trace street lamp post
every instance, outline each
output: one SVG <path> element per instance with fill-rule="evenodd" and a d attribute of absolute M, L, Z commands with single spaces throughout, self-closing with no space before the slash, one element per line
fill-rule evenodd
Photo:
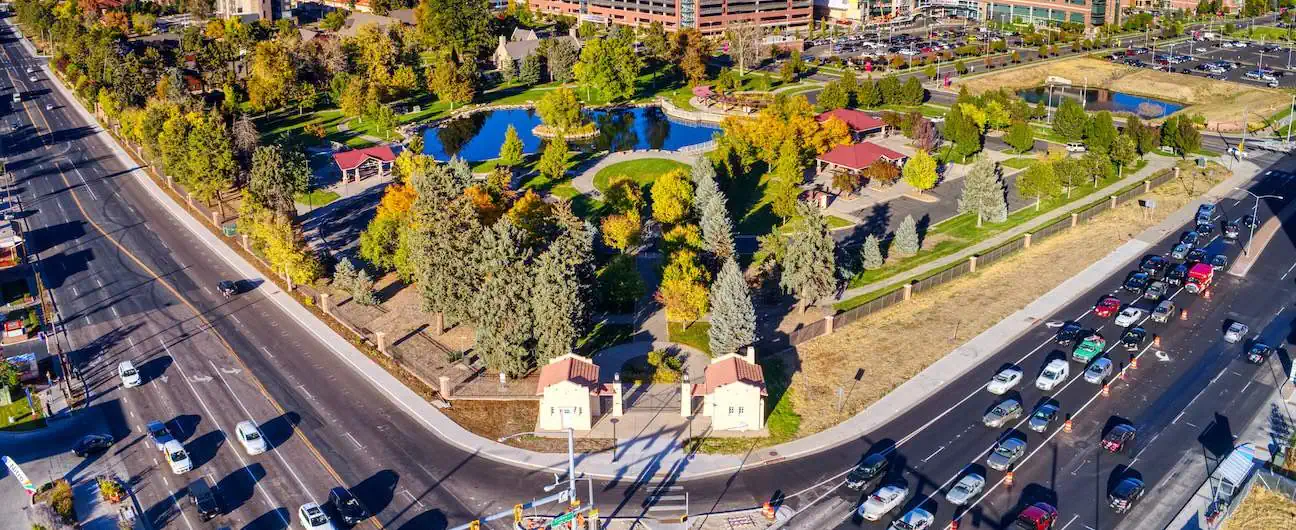
<path fill-rule="evenodd" d="M 568 485 L 567 489 L 569 502 L 576 498 L 576 476 L 574 466 L 574 430 L 568 423 L 567 432 L 567 463 Z M 501 443 L 516 437 L 528 435 L 539 435 L 540 433 L 533 431 L 518 433 L 499 438 L 497 441 Z M 593 502 L 591 496 L 591 504 Z M 547 487 L 552 488 L 553 486 Z"/>
<path fill-rule="evenodd" d="M 1258 206 L 1261 199 L 1267 199 L 1271 198 L 1283 201 L 1283 197 L 1279 195 L 1258 195 L 1246 189 L 1239 187 L 1234 187 L 1235 190 L 1242 191 L 1252 196 L 1255 200 L 1251 222 L 1249 225 L 1249 235 L 1247 243 L 1243 250 L 1245 255 L 1249 256 L 1249 251 L 1254 235 L 1254 228 L 1257 223 L 1258 217 Z"/>

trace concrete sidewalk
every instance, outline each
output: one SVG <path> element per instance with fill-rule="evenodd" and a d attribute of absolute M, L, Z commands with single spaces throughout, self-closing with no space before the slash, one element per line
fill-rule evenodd
<path fill-rule="evenodd" d="M 869 408 L 836 427 L 805 438 L 763 450 L 753 457 L 696 454 L 692 459 L 678 449 L 665 453 L 629 450 L 621 452 L 616 463 L 607 452 L 577 456 L 580 471 L 589 476 L 607 479 L 669 475 L 682 480 L 733 472 L 737 469 L 802 457 L 854 440 L 927 398 L 938 385 L 930 384 L 957 377 L 1034 325 L 1038 319 L 1048 315 L 1143 253 L 1158 236 L 1190 218 L 1199 203 L 1194 202 L 1139 238 L 1128 243 L 1030 305 L 969 341 Z M 391 375 L 295 301 L 290 293 L 282 291 L 273 282 L 264 281 L 259 288 L 265 296 L 395 404 L 439 438 L 469 453 L 521 467 L 561 470 L 566 467 L 566 455 L 539 453 L 497 443 L 465 430 Z M 265 280 L 264 276 L 167 194 L 124 152 L 119 144 L 99 126 L 92 129 L 130 171 L 137 181 L 165 210 L 244 278 Z M 65 96 L 88 125 L 98 123 L 60 82 L 52 85 Z M 1254 176 L 1254 168 L 1232 178 L 1211 191 L 1228 190 Z"/>

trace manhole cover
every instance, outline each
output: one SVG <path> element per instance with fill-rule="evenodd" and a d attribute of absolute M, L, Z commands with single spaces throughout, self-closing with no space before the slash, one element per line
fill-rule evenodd
<path fill-rule="evenodd" d="M 778 456 L 778 452 L 776 451 L 769 451 L 769 456 L 774 457 L 774 456 Z"/>

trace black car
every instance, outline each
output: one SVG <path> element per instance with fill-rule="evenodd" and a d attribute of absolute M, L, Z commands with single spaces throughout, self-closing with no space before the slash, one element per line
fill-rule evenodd
<path fill-rule="evenodd" d="M 1241 225 L 1252 229 L 1256 228 L 1258 225 L 1256 218 L 1252 215 L 1248 214 L 1241 217 Z"/>
<path fill-rule="evenodd" d="M 1238 223 L 1234 222 L 1229 222 L 1224 225 L 1223 234 L 1224 238 L 1228 240 L 1234 240 L 1238 238 L 1240 230 Z"/>
<path fill-rule="evenodd" d="M 889 466 L 889 460 L 882 453 L 875 453 L 867 457 L 848 473 L 844 484 L 852 490 L 867 491 L 872 489 L 884 476 Z"/>
<path fill-rule="evenodd" d="M 218 283 L 218 289 L 221 294 L 227 298 L 238 293 L 238 287 L 237 282 L 230 280 L 223 280 Z"/>
<path fill-rule="evenodd" d="M 73 448 L 73 453 L 79 457 L 85 457 L 89 455 L 104 452 L 114 443 L 113 436 L 106 434 L 91 434 L 83 437 L 77 441 Z"/>
<path fill-rule="evenodd" d="M 1180 243 L 1191 246 L 1195 246 L 1200 238 L 1199 232 L 1193 231 L 1188 231 L 1181 236 Z"/>
<path fill-rule="evenodd" d="M 1118 424 L 1110 429 L 1101 442 L 1102 447 L 1112 454 L 1117 453 L 1126 452 L 1132 447 L 1137 434 L 1137 430 L 1133 425 L 1127 424 Z"/>
<path fill-rule="evenodd" d="M 200 477 L 189 485 L 188 490 L 193 504 L 199 516 L 202 521 L 207 521 L 212 519 L 219 515 L 221 510 L 219 501 L 215 492 L 206 482 L 205 478 Z"/>
<path fill-rule="evenodd" d="M 1265 361 L 1272 351 L 1271 347 L 1264 343 L 1257 342 L 1253 344 L 1248 352 L 1247 357 L 1248 362 L 1256 364 L 1263 364 Z"/>
<path fill-rule="evenodd" d="M 1142 497 L 1145 491 L 1145 487 L 1143 482 L 1136 478 L 1130 477 L 1122 480 L 1112 491 L 1109 495 L 1109 505 L 1116 513 L 1122 513 L 1130 509 L 1134 503 Z"/>
<path fill-rule="evenodd" d="M 1139 292 L 1146 287 L 1150 279 L 1149 273 L 1138 271 L 1129 274 L 1123 286 L 1125 290 L 1133 292 Z"/>
<path fill-rule="evenodd" d="M 1132 327 L 1125 331 L 1121 338 L 1121 342 L 1125 347 L 1127 351 L 1137 351 L 1146 343 L 1147 333 L 1145 329 L 1141 327 Z"/>
<path fill-rule="evenodd" d="M 1066 321 L 1058 331 L 1055 337 L 1055 341 L 1060 345 L 1066 346 L 1071 344 L 1080 338 L 1084 328 L 1078 323 L 1073 321 Z"/>
<path fill-rule="evenodd" d="M 339 519 L 347 525 L 356 525 L 372 516 L 363 505 L 352 495 L 350 491 L 342 487 L 335 487 L 330 492 L 328 502 L 336 512 Z"/>
<path fill-rule="evenodd" d="M 1156 255 L 1152 255 L 1144 258 L 1140 265 L 1140 270 L 1144 271 L 1151 275 L 1159 275 L 1163 274 L 1168 265 L 1168 260 L 1162 256 Z"/>
<path fill-rule="evenodd" d="M 1201 263 L 1205 262 L 1207 258 L 1205 250 L 1200 248 L 1192 248 L 1187 254 L 1185 258 L 1185 263 Z"/>
<path fill-rule="evenodd" d="M 1213 232 L 1214 228 L 1214 224 L 1208 222 L 1206 223 L 1197 223 L 1194 231 L 1198 233 L 1200 237 L 1209 237 Z"/>
<path fill-rule="evenodd" d="M 1170 284 L 1178 286 L 1182 284 L 1188 270 L 1188 265 L 1181 263 L 1168 270 L 1166 274 L 1165 281 Z"/>

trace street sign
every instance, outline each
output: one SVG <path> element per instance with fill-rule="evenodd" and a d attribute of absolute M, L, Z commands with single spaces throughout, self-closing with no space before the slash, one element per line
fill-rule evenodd
<path fill-rule="evenodd" d="M 565 514 L 560 515 L 551 520 L 549 524 L 549 527 L 553 528 L 570 522 L 575 519 L 579 512 L 570 512 Z"/>
<path fill-rule="evenodd" d="M 2 456 L 2 460 L 9 471 L 20 483 L 29 496 L 34 496 L 37 490 L 33 483 L 29 479 L 14 460 L 7 456 Z"/>

